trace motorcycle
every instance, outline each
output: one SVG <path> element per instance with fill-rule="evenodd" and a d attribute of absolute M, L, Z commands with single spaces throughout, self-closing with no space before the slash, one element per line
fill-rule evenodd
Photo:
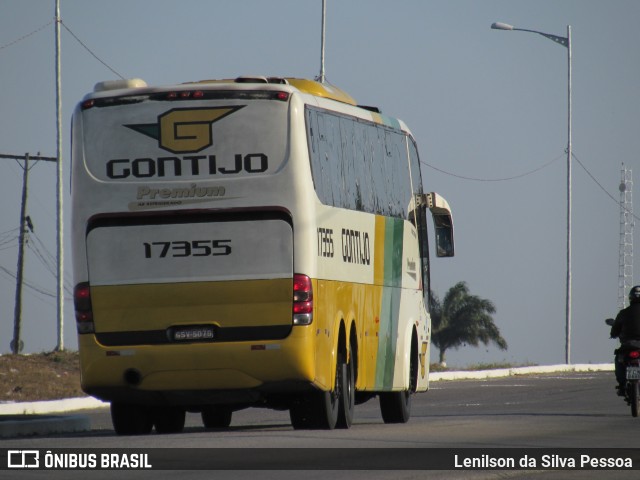
<path fill-rule="evenodd" d="M 620 361 L 624 364 L 626 381 L 622 393 L 627 404 L 631 406 L 631 412 L 633 417 L 637 417 L 640 410 L 640 345 L 625 345 L 616 350 L 617 357 L 616 361 Z M 611 327 L 614 321 L 613 319 L 608 319 L 604 322 Z"/>

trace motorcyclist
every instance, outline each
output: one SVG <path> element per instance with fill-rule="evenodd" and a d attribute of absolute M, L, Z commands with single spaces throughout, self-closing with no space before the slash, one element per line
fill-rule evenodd
<path fill-rule="evenodd" d="M 636 348 L 640 348 L 640 285 L 633 287 L 629 293 L 629 301 L 630 305 L 619 312 L 615 319 L 610 332 L 611 338 L 620 338 L 621 346 L 615 352 L 615 372 L 618 383 L 618 394 L 624 396 L 624 386 L 626 382 L 626 376 L 624 358 L 625 354 L 630 350 Z"/>

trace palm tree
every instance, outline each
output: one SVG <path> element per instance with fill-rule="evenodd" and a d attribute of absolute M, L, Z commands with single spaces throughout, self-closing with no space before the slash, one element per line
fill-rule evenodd
<path fill-rule="evenodd" d="M 508 348 L 507 343 L 502 337 L 498 328 L 494 323 L 492 316 L 496 311 L 494 304 L 490 301 L 471 294 L 465 282 L 457 282 L 446 294 L 442 303 L 436 295 L 432 293 L 430 306 L 432 322 L 432 342 L 439 350 L 439 360 L 441 364 L 445 364 L 445 353 L 450 348 L 457 348 L 466 344 L 478 346 L 481 341 L 486 346 L 491 342 L 495 343 L 500 349 L 504 350 Z"/>

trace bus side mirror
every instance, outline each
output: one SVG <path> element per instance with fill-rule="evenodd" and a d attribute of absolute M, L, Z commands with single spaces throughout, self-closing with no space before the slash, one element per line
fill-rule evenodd
<path fill-rule="evenodd" d="M 434 192 L 425 195 L 426 199 L 426 204 L 432 214 L 435 230 L 435 249 L 437 257 L 453 257 L 455 252 L 454 241 L 453 221 L 451 211 L 448 202 L 441 196 Z"/>
<path fill-rule="evenodd" d="M 437 257 L 454 257 L 453 225 L 451 215 L 437 214 L 432 214 L 435 228 L 435 248 Z"/>
<path fill-rule="evenodd" d="M 447 201 L 441 196 L 434 192 L 416 195 L 409 206 L 409 218 L 415 220 L 415 225 L 420 239 L 421 257 L 428 258 L 428 238 L 426 224 L 426 209 L 430 210 L 432 215 L 435 228 L 435 252 L 438 257 L 453 257 L 455 253 L 454 240 L 453 221 L 451 211 Z"/>

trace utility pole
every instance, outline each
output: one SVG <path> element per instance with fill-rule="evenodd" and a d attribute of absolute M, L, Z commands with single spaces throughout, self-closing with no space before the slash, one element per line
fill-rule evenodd
<path fill-rule="evenodd" d="M 16 279 L 16 288 L 14 310 L 14 335 L 10 346 L 13 354 L 17 354 L 21 352 L 23 348 L 23 343 L 21 339 L 21 320 L 22 298 L 23 268 L 24 270 L 24 246 L 26 217 L 27 195 L 27 189 L 29 168 L 29 153 L 24 156 L 23 175 L 21 202 L 18 255 Z"/>
<path fill-rule="evenodd" d="M 52 157 L 30 156 L 28 153 L 23 156 L 10 155 L 0 154 L 0 158 L 21 160 L 25 163 L 21 166 L 23 169 L 23 181 L 22 186 L 18 254 L 16 280 L 16 287 L 14 311 L 14 332 L 13 339 L 10 343 L 11 350 L 13 354 L 17 354 L 21 352 L 23 348 L 23 343 L 21 337 L 22 288 L 23 282 L 24 258 L 25 232 L 27 222 L 27 217 L 26 213 L 27 209 L 28 189 L 28 174 L 33 165 L 29 165 L 29 160 L 44 161 L 52 161 L 56 163 L 57 159 Z"/>

